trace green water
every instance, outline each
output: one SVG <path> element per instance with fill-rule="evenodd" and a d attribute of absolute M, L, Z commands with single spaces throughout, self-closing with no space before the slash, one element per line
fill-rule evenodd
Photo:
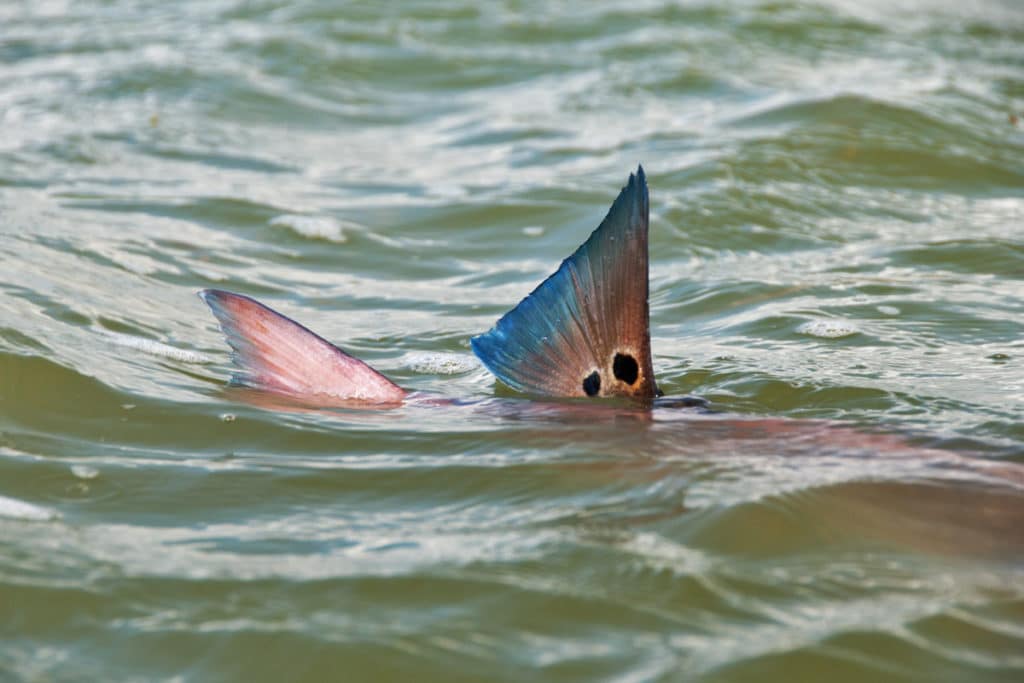
<path fill-rule="evenodd" d="M 1013 0 L 759 2 L 376 3 L 113 0 L 0 4 L 0 681 L 1021 681 L 1024 669 L 1024 122 L 1024 6 Z M 644 163 L 651 189 L 651 330 L 657 380 L 668 395 L 699 394 L 721 413 L 535 402 L 499 388 L 469 352 L 468 337 L 486 330 L 590 234 L 636 163 Z M 226 387 L 229 352 L 196 291 L 209 286 L 251 294 L 301 321 L 410 388 L 459 400 L 452 406 L 419 402 L 393 410 L 277 411 Z"/>

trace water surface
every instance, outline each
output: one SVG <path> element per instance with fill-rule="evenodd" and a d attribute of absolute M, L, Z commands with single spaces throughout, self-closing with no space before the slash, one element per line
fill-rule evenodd
<path fill-rule="evenodd" d="M 94 680 L 1009 681 L 1024 678 L 1024 51 L 1024 10 L 1017 2 L 827 1 L 486 3 L 118 2 L 11 2 L 0 11 L 0 680 Z M 722 413 L 534 402 L 497 387 L 467 346 L 585 239 L 638 162 L 651 185 L 651 318 L 655 373 L 667 395 L 704 395 Z M 195 291 L 208 286 L 248 293 L 298 319 L 412 389 L 460 400 L 449 408 L 417 402 L 395 410 L 278 411 L 228 389 L 229 351 Z"/>

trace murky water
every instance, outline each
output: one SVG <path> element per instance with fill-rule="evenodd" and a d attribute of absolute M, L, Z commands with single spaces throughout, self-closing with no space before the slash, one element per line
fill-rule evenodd
<path fill-rule="evenodd" d="M 1009 681 L 1024 678 L 1024 119 L 1024 9 L 1018 2 L 919 1 L 355 4 L 189 0 L 185 2 L 9 2 L 0 10 L 0 680 L 149 680 Z M 667 395 L 701 394 L 721 413 L 531 401 L 497 387 L 468 350 L 468 337 L 486 330 L 590 234 L 637 162 L 645 164 L 651 188 L 651 320 L 656 374 Z M 226 387 L 229 352 L 196 291 L 208 286 L 246 292 L 295 317 L 410 388 L 459 400 L 454 406 L 419 400 L 397 410 L 284 411 Z"/>

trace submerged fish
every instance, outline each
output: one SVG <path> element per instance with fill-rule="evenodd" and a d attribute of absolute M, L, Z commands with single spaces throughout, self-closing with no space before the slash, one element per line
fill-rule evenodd
<path fill-rule="evenodd" d="M 621 191 L 602 223 L 560 267 L 486 333 L 472 338 L 471 347 L 483 364 L 506 386 L 526 394 L 556 397 L 627 397 L 646 404 L 660 394 L 654 381 L 649 332 L 648 265 L 649 194 L 642 166 Z M 314 403 L 353 402 L 389 405 L 402 402 L 409 394 L 385 376 L 293 320 L 248 297 L 221 290 L 203 290 L 200 295 L 212 310 L 234 352 L 233 359 L 239 369 L 231 383 Z"/>
<path fill-rule="evenodd" d="M 504 385 L 532 397 L 579 397 L 573 401 L 491 399 L 460 401 L 408 392 L 375 370 L 294 321 L 245 296 L 217 290 L 200 292 L 221 324 L 239 370 L 231 382 L 246 388 L 243 399 L 267 409 L 296 411 L 339 406 L 434 408 L 459 411 L 460 419 L 509 420 L 524 441 L 539 449 L 556 449 L 566 443 L 586 444 L 586 452 L 621 455 L 621 465 L 572 463 L 571 476 L 644 476 L 647 461 L 708 463 L 732 468 L 751 463 L 742 497 L 776 496 L 793 486 L 802 491 L 825 487 L 844 504 L 838 527 L 872 542 L 942 553 L 978 553 L 1017 558 L 1022 545 L 1014 531 L 1024 522 L 1024 465 L 921 443 L 920 439 L 829 421 L 728 415 L 707 410 L 674 410 L 680 407 L 707 407 L 696 397 L 661 398 L 652 371 L 648 299 L 648 188 L 641 167 L 619 194 L 601 224 L 579 248 L 488 332 L 471 338 L 472 351 Z M 688 507 L 681 503 L 654 514 L 640 510 L 624 521 L 643 523 L 683 513 Z M 604 475 L 592 468 L 612 468 Z"/>
<path fill-rule="evenodd" d="M 661 456 L 684 454 L 809 456 L 836 454 L 890 458 L 928 468 L 928 478 L 950 469 L 956 477 L 1024 488 L 1024 468 L 1012 462 L 992 461 L 939 448 L 916 445 L 899 435 L 870 431 L 831 421 L 729 416 L 708 410 L 682 411 L 661 408 L 707 407 L 707 402 L 695 397 L 662 398 L 653 375 L 649 328 L 648 267 L 649 196 L 642 166 L 623 188 L 598 228 L 558 269 L 496 323 L 490 331 L 470 339 L 473 352 L 503 384 L 528 396 L 582 398 L 573 402 L 486 400 L 469 402 L 413 394 L 307 328 L 247 296 L 219 290 L 204 290 L 200 294 L 220 323 L 238 368 L 230 384 L 256 390 L 246 392 L 245 400 L 270 409 L 291 411 L 340 406 L 391 407 L 407 404 L 467 409 L 482 417 L 506 417 L 537 424 L 536 437 L 543 436 L 547 425 L 558 425 L 557 440 L 569 438 L 575 425 L 580 425 L 579 439 L 594 438 L 597 425 L 607 426 L 598 440 L 616 444 L 615 434 L 627 439 L 622 451 Z M 868 477 L 875 480 L 879 470 L 870 467 Z M 617 396 L 626 402 L 594 400 Z"/>

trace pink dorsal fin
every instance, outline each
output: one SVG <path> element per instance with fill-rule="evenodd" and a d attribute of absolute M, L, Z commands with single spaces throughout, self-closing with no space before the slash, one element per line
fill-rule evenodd
<path fill-rule="evenodd" d="M 394 403 L 402 401 L 406 392 L 367 364 L 353 357 L 303 326 L 247 296 L 211 289 L 199 293 L 218 320 L 228 342 L 234 351 L 233 360 L 240 370 L 233 378 L 233 383 L 319 402 L 324 400 L 357 401 L 372 403 Z"/>

